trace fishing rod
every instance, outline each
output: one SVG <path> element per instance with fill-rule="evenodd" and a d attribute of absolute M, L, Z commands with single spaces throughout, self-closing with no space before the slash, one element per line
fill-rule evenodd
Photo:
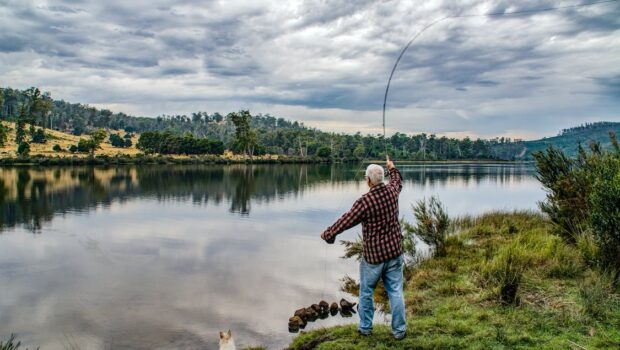
<path fill-rule="evenodd" d="M 483 17 L 491 17 L 514 16 L 525 15 L 535 13 L 554 11 L 571 8 L 577 8 L 589 6 L 606 3 L 616 2 L 620 0 L 603 0 L 601 1 L 571 5 L 526 10 L 522 10 L 510 12 L 496 12 L 484 14 L 471 14 L 451 15 L 443 17 L 428 24 L 422 28 L 419 32 L 415 34 L 409 42 L 404 46 L 396 60 L 389 76 L 385 91 L 382 112 L 382 125 L 386 156 L 388 156 L 387 151 L 386 124 L 386 108 L 388 95 L 391 82 L 398 65 L 405 53 L 421 34 L 435 25 L 449 19 L 460 18 Z"/>

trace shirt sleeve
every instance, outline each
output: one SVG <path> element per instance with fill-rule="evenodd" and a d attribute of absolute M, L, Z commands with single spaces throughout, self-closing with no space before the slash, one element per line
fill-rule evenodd
<path fill-rule="evenodd" d="M 327 240 L 328 241 L 334 240 L 336 236 L 346 230 L 358 224 L 363 221 L 365 214 L 365 210 L 366 206 L 362 197 L 357 200 L 349 211 L 347 212 L 325 231 Z"/>
<path fill-rule="evenodd" d="M 395 168 L 393 168 L 389 170 L 389 182 L 388 186 L 392 187 L 394 189 L 398 192 L 400 193 L 402 189 L 402 176 L 399 170 Z"/>

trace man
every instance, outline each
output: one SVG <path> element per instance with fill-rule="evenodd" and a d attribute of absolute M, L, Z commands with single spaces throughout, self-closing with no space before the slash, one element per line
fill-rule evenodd
<path fill-rule="evenodd" d="M 403 295 L 403 277 L 402 236 L 399 219 L 398 199 L 402 188 L 400 172 L 396 169 L 392 161 L 387 158 L 386 164 L 389 174 L 389 184 L 384 184 L 384 170 L 381 166 L 374 164 L 369 165 L 366 170 L 366 180 L 370 190 L 356 201 L 351 209 L 320 235 L 329 245 L 334 243 L 337 235 L 346 230 L 360 223 L 362 224 L 363 252 L 363 257 L 360 264 L 360 286 L 359 309 L 360 321 L 358 332 L 363 335 L 370 335 L 372 331 L 372 324 L 374 313 L 374 289 L 381 278 L 389 297 L 392 314 L 392 333 L 396 339 L 404 339 L 406 332 L 405 309 Z"/>

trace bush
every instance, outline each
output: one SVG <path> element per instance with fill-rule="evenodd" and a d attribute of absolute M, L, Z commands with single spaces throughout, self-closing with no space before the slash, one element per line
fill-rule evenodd
<path fill-rule="evenodd" d="M 620 156 L 617 154 L 606 154 L 601 157 L 600 164 L 593 175 L 592 188 L 589 198 L 589 203 L 591 208 L 590 221 L 589 221 L 592 231 L 600 249 L 600 257 L 601 261 L 605 267 L 609 267 L 615 271 L 615 279 L 617 280 L 620 273 Z"/>
<path fill-rule="evenodd" d="M 72 153 L 74 153 L 78 151 L 78 147 L 76 145 L 72 144 L 72 146 L 71 144 L 68 150 Z"/>
<path fill-rule="evenodd" d="M 19 143 L 17 150 L 17 154 L 24 157 L 28 156 L 30 151 L 30 146 L 28 142 L 23 141 Z"/>
<path fill-rule="evenodd" d="M 403 227 L 405 234 L 405 238 L 409 235 L 415 235 L 425 243 L 434 248 L 434 254 L 441 256 L 445 254 L 445 241 L 448 235 L 450 224 L 449 218 L 442 204 L 436 197 L 432 196 L 428 202 L 424 199 L 419 201 L 413 206 L 413 210 L 416 221 L 415 226 L 405 222 L 403 223 Z"/>
<path fill-rule="evenodd" d="M 507 304 L 518 304 L 518 290 L 524 273 L 527 269 L 527 262 L 526 249 L 521 245 L 517 243 L 512 243 L 509 245 L 503 246 L 491 260 L 483 263 L 480 269 L 483 282 L 497 288 L 496 292 L 501 302 Z"/>
<path fill-rule="evenodd" d="M 62 150 L 61 146 L 59 144 L 55 144 L 52 149 L 53 149 L 53 151 L 57 152 L 61 152 Z"/>
<path fill-rule="evenodd" d="M 224 144 L 220 141 L 210 140 L 206 138 L 198 139 L 188 134 L 183 136 L 178 136 L 168 132 L 145 132 L 141 134 L 137 144 L 137 148 L 147 153 L 174 154 L 185 154 L 189 155 L 198 154 L 223 154 L 224 150 Z"/>
<path fill-rule="evenodd" d="M 84 139 L 80 139 L 78 142 L 76 149 L 77 152 L 86 153 L 90 152 L 93 147 L 92 143 L 88 140 Z"/>
<path fill-rule="evenodd" d="M 42 128 L 38 128 L 32 135 L 32 138 L 31 142 L 34 143 L 46 143 L 46 136 L 44 131 Z"/>
<path fill-rule="evenodd" d="M 327 158 L 331 157 L 331 149 L 328 147 L 322 147 L 318 149 L 316 155 L 319 157 L 323 158 Z"/>
<path fill-rule="evenodd" d="M 614 271 L 616 284 L 620 282 L 620 219 L 620 149 L 614 134 L 610 133 L 613 150 L 603 151 L 598 143 L 590 144 L 590 152 L 586 152 L 580 145 L 578 157 L 570 160 L 561 150 L 550 148 L 545 152 L 540 152 L 535 155 L 540 180 L 548 192 L 546 201 L 541 204 L 541 208 L 549 217 L 558 233 L 571 243 L 576 243 L 582 232 L 591 232 L 598 248 L 597 255 L 602 268 Z M 582 240 L 582 247 L 592 250 L 584 245 L 589 243 Z M 586 252 L 588 259 L 594 256 Z"/>
<path fill-rule="evenodd" d="M 614 300 L 613 299 L 612 279 L 606 274 L 593 273 L 592 275 L 587 277 L 579 286 L 579 295 L 583 312 L 588 315 L 596 319 L 604 319 L 607 315 L 610 308 Z"/>

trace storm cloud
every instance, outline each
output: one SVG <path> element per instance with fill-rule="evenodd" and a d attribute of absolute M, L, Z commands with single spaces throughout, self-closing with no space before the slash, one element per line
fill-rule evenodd
<path fill-rule="evenodd" d="M 405 53 L 394 76 L 388 101 L 388 131 L 423 132 L 451 135 L 535 137 L 555 134 L 558 130 L 586 122 L 602 120 L 620 120 L 620 2 L 616 1 L 575 8 L 579 1 L 546 1 L 516 4 L 510 1 L 421 2 L 324 0 L 314 1 L 170 1 L 8 1 L 0 1 L 0 85 L 21 88 L 39 86 L 56 98 L 90 104 L 136 115 L 187 114 L 199 110 L 226 112 L 246 108 L 255 113 L 270 113 L 331 131 L 380 132 L 384 89 L 391 69 L 403 46 L 426 25 L 447 16 L 466 16 L 443 20 L 425 31 Z M 475 17 L 468 15 L 516 12 L 520 15 Z M 551 7 L 564 7 L 556 11 L 528 12 Z"/>

